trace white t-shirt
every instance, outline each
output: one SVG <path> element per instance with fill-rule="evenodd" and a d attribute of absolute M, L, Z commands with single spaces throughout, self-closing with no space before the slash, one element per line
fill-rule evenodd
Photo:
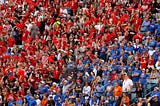
<path fill-rule="evenodd" d="M 37 99 L 36 102 L 37 105 L 35 106 L 41 106 L 41 102 L 40 99 Z"/>
<path fill-rule="evenodd" d="M 83 89 L 83 94 L 90 95 L 91 87 L 89 86 L 84 86 Z"/>
<path fill-rule="evenodd" d="M 152 56 L 155 51 L 156 50 L 150 50 L 149 49 L 148 54 Z"/>
<path fill-rule="evenodd" d="M 133 86 L 133 81 L 132 80 L 128 78 L 129 79 L 124 80 L 123 83 L 122 87 L 122 91 L 125 92 L 131 91 L 131 87 Z"/>
<path fill-rule="evenodd" d="M 32 26 L 32 24 L 30 23 L 25 25 L 27 26 L 27 31 L 29 31 L 30 33 Z"/>
<path fill-rule="evenodd" d="M 4 4 L 6 2 L 4 0 L 0 0 L 0 4 Z"/>
<path fill-rule="evenodd" d="M 94 67 L 93 71 L 95 75 L 96 77 L 97 75 L 97 71 L 99 71 L 95 68 Z"/>
<path fill-rule="evenodd" d="M 2 103 L 2 96 L 0 94 L 0 103 Z"/>
<path fill-rule="evenodd" d="M 160 61 L 157 61 L 155 65 L 156 69 L 159 70 L 160 70 Z"/>

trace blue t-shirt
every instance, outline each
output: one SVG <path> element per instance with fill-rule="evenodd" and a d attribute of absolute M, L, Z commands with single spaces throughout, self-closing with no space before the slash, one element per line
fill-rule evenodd
<path fill-rule="evenodd" d="M 134 47 L 132 46 L 128 47 L 126 47 L 125 50 L 128 51 L 133 51 L 134 49 Z"/>
<path fill-rule="evenodd" d="M 95 89 L 95 92 L 97 97 L 101 97 L 103 94 L 105 89 L 104 86 L 100 85 L 100 86 L 97 85 Z"/>
<path fill-rule="evenodd" d="M 58 101 L 57 101 L 55 106 L 62 106 L 62 103 Z"/>
<path fill-rule="evenodd" d="M 152 56 L 153 56 L 154 60 L 154 62 L 155 64 L 158 60 L 159 55 L 160 57 L 160 51 L 157 56 L 155 51 Z"/>
<path fill-rule="evenodd" d="M 140 76 L 133 76 L 132 78 L 133 82 L 138 82 L 141 74 L 141 70 L 134 70 L 133 69 L 132 74 L 138 74 Z"/>
<path fill-rule="evenodd" d="M 154 24 L 152 24 L 149 26 L 149 30 L 151 33 L 152 34 L 155 32 L 156 28 Z"/>
<path fill-rule="evenodd" d="M 34 99 L 30 99 L 28 102 L 28 106 L 36 106 L 36 100 Z"/>
<path fill-rule="evenodd" d="M 141 73 L 140 78 L 140 83 L 142 84 L 146 84 L 147 82 L 148 75 L 146 74 L 142 75 Z"/>
<path fill-rule="evenodd" d="M 16 105 L 18 105 L 22 106 L 23 102 L 22 98 L 21 100 L 17 100 L 16 103 Z"/>
<path fill-rule="evenodd" d="M 48 87 L 47 86 L 44 86 L 40 87 L 40 94 L 44 94 L 44 93 L 48 92 Z"/>
<path fill-rule="evenodd" d="M 32 96 L 32 94 L 29 94 L 25 96 L 26 100 L 29 101 L 30 100 L 30 96 Z"/>
<path fill-rule="evenodd" d="M 17 103 L 14 101 L 9 101 L 8 104 L 8 106 L 14 106 L 12 105 Z"/>

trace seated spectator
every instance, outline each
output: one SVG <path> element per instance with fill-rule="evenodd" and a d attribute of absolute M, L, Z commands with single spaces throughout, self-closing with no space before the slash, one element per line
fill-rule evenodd
<path fill-rule="evenodd" d="M 156 95 L 152 96 L 152 97 L 148 99 L 148 101 L 150 105 L 151 106 L 159 106 L 160 104 L 160 100 L 159 102 L 158 97 L 159 96 Z"/>
<path fill-rule="evenodd" d="M 130 100 L 126 93 L 124 93 L 123 92 L 121 101 L 120 106 L 126 105 L 124 106 L 130 106 Z"/>
<path fill-rule="evenodd" d="M 153 97 L 155 94 L 158 98 L 159 101 L 160 99 L 160 92 L 158 87 L 155 87 L 153 91 L 152 91 L 150 96 Z"/>

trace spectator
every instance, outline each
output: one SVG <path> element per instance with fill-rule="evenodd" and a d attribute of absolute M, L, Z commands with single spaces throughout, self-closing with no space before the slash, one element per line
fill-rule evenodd
<path fill-rule="evenodd" d="M 48 102 L 48 100 L 46 96 L 44 94 L 42 101 L 41 99 L 41 104 L 42 106 L 46 106 Z"/>
<path fill-rule="evenodd" d="M 141 74 L 141 69 L 140 71 L 139 66 L 136 65 L 135 69 L 132 71 L 132 78 L 133 82 L 137 83 L 138 81 L 139 83 L 139 79 Z"/>
<path fill-rule="evenodd" d="M 118 82 L 115 83 L 114 92 L 114 97 L 116 97 L 120 98 L 122 93 L 122 88 L 123 87 L 119 86 Z"/>
<path fill-rule="evenodd" d="M 41 100 L 39 99 L 39 95 L 36 95 L 36 103 L 37 105 L 35 106 L 41 106 Z"/>
<path fill-rule="evenodd" d="M 159 100 L 158 102 L 158 97 L 159 96 L 155 95 L 151 98 L 148 99 L 150 100 L 148 100 L 150 105 L 153 106 L 159 106 L 160 104 Z"/>
<path fill-rule="evenodd" d="M 85 97 L 89 97 L 91 93 L 91 88 L 88 83 L 89 82 L 86 82 L 84 88 L 83 86 L 83 91 L 82 92 Z"/>
<path fill-rule="evenodd" d="M 122 92 L 131 92 L 131 88 L 133 87 L 133 83 L 131 79 L 129 78 L 128 77 L 126 73 L 124 73 L 124 79 L 122 87 Z"/>
<path fill-rule="evenodd" d="M 160 70 L 160 57 L 158 57 L 158 61 L 156 62 L 155 66 L 157 70 Z"/>
<path fill-rule="evenodd" d="M 53 96 L 49 96 L 49 99 L 47 103 L 48 106 L 55 106 L 55 101 L 53 100 Z"/>
<path fill-rule="evenodd" d="M 29 100 L 28 101 L 28 105 L 31 106 L 36 106 L 36 104 L 37 106 L 36 101 L 33 96 L 30 96 Z"/>
<path fill-rule="evenodd" d="M 123 93 L 122 96 L 121 102 L 120 106 L 127 105 L 125 106 L 130 106 L 130 100 L 126 93 Z"/>
<path fill-rule="evenodd" d="M 155 94 L 158 98 L 159 101 L 160 99 L 160 95 L 159 88 L 157 87 L 155 87 L 153 91 L 151 92 L 151 96 L 152 98 Z"/>

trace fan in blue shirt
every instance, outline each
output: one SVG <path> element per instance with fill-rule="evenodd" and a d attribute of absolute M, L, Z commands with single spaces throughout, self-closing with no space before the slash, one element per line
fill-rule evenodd
<path fill-rule="evenodd" d="M 48 92 L 48 88 L 49 87 L 45 86 L 45 82 L 42 81 L 42 85 L 40 87 L 40 94 L 44 94 L 44 93 Z"/>
<path fill-rule="evenodd" d="M 133 82 L 138 82 L 141 74 L 142 73 L 141 70 L 138 69 L 138 66 L 136 66 L 135 70 L 132 71 L 132 78 Z"/>
<path fill-rule="evenodd" d="M 16 104 L 16 102 L 14 101 L 9 101 L 8 104 L 8 106 L 12 106 Z"/>
<path fill-rule="evenodd" d="M 96 96 L 100 98 L 103 94 L 105 90 L 104 86 L 101 85 L 99 81 L 98 84 L 95 89 Z"/>
<path fill-rule="evenodd" d="M 32 96 L 30 96 L 30 98 L 28 102 L 28 106 L 36 106 L 36 99 Z"/>

